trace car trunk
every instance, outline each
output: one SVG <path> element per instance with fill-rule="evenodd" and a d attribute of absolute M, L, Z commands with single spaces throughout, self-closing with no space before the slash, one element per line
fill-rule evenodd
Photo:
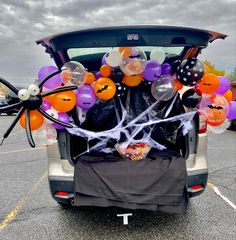
<path fill-rule="evenodd" d="M 117 141 L 111 137 L 102 147 L 93 149 L 101 139 L 94 139 L 90 141 L 80 136 L 63 131 L 59 131 L 59 147 L 62 158 L 68 158 L 75 166 L 74 180 L 75 184 L 75 202 L 76 206 L 91 205 L 107 207 L 112 206 L 137 209 L 158 210 L 169 212 L 185 213 L 187 204 L 187 198 L 186 189 L 187 181 L 186 160 L 189 154 L 189 146 L 188 135 L 183 133 L 183 124 L 179 119 L 169 122 L 164 122 L 143 127 L 133 139 L 144 139 L 148 132 L 152 138 L 166 148 L 162 150 L 153 147 L 145 159 L 138 161 L 133 161 L 122 158 L 117 151 L 113 151 Z M 52 56 L 59 68 L 69 60 L 79 61 L 91 71 L 98 71 L 103 53 L 70 56 L 69 49 L 74 49 L 128 46 L 149 46 L 182 47 L 182 51 L 179 54 L 180 59 L 197 56 L 201 49 L 206 47 L 208 43 L 218 38 L 225 38 L 225 35 L 203 30 L 172 27 L 134 26 L 132 27 L 122 27 L 85 30 L 58 35 L 37 41 L 46 47 L 46 51 Z M 128 116 L 125 123 L 130 122 L 148 109 L 156 101 L 151 94 L 150 87 L 143 82 L 139 86 L 130 88 L 122 97 L 116 97 L 107 101 L 97 101 L 94 107 L 88 110 L 85 121 L 81 124 L 78 120 L 78 114 L 75 108 L 71 113 L 75 124 L 88 131 L 100 132 L 112 129 L 117 126 L 125 109 Z M 149 113 L 159 119 L 164 119 L 180 115 L 185 113 L 179 94 L 167 101 L 161 101 L 153 107 Z M 119 81 L 119 75 L 110 76 L 115 81 Z M 136 38 L 131 41 L 128 34 L 135 34 Z M 147 116 L 142 118 L 141 123 L 149 120 Z M 119 142 L 125 141 L 125 136 L 121 135 Z M 105 152 L 101 149 L 113 149 Z"/>

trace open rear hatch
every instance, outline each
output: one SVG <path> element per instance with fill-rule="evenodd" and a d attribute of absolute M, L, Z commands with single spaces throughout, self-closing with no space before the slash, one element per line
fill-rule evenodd
<path fill-rule="evenodd" d="M 94 139 L 90 141 L 80 136 L 66 132 L 59 132 L 59 141 L 62 158 L 68 158 L 75 166 L 75 205 L 114 206 L 128 208 L 143 209 L 182 213 L 186 212 L 187 200 L 186 187 L 187 183 L 186 160 L 189 154 L 188 137 L 183 131 L 184 126 L 183 121 L 177 119 L 170 122 L 163 122 L 140 128 L 133 139 L 145 139 L 148 135 L 166 149 L 152 148 L 145 159 L 138 161 L 133 161 L 122 158 L 115 149 L 117 142 L 112 136 L 106 136 L 108 140 L 99 146 L 100 139 Z M 106 48 L 126 46 L 132 46 L 143 47 L 147 55 L 151 52 L 147 48 L 161 46 L 167 49 L 176 49 L 181 60 L 190 57 L 196 57 L 202 49 L 217 38 L 225 39 L 226 35 L 208 31 L 188 28 L 156 26 L 133 26 L 129 27 L 112 27 L 75 31 L 45 38 L 36 42 L 46 47 L 46 51 L 54 58 L 59 69 L 66 61 L 75 60 L 80 62 L 91 71 L 99 71 L 101 57 L 105 54 Z M 100 132 L 112 129 L 117 126 L 125 110 L 128 116 L 123 123 L 127 124 L 132 121 L 154 104 L 155 100 L 151 93 L 150 87 L 143 82 L 139 86 L 130 88 L 122 97 L 116 97 L 107 101 L 99 101 L 87 112 L 86 119 L 81 125 L 78 120 L 78 115 L 75 108 L 71 113 L 75 123 L 83 129 L 96 132 Z M 170 100 L 160 102 L 152 108 L 148 114 L 142 117 L 139 122 L 141 124 L 150 120 L 154 116 L 159 119 L 171 118 L 185 113 L 179 94 L 175 94 Z M 125 135 L 121 135 L 120 142 L 127 140 Z"/>

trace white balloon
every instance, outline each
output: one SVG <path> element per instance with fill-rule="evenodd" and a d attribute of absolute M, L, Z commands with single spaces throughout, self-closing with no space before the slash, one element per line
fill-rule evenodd
<path fill-rule="evenodd" d="M 119 51 L 115 49 L 111 49 L 110 51 L 106 53 L 105 57 L 106 61 L 107 64 L 112 67 L 116 67 L 120 65 L 122 60 L 122 57 Z"/>
<path fill-rule="evenodd" d="M 207 126 L 207 130 L 211 132 L 216 134 L 220 134 L 224 132 L 228 127 L 230 122 L 229 121 L 227 118 L 224 123 L 218 126 L 213 126 L 209 125 Z"/>
<path fill-rule="evenodd" d="M 161 46 L 160 48 L 156 48 L 152 50 L 150 54 L 150 58 L 151 60 L 155 60 L 160 64 L 162 64 L 164 62 L 165 58 L 165 52 L 163 48 Z"/>

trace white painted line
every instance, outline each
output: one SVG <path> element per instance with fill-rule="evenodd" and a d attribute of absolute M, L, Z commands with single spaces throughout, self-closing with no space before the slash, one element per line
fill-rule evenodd
<path fill-rule="evenodd" d="M 24 152 L 28 151 L 41 150 L 47 148 L 45 147 L 41 147 L 37 148 L 33 148 L 27 149 L 22 149 L 13 151 L 9 151 L 0 153 L 0 155 L 13 153 Z"/>
<path fill-rule="evenodd" d="M 212 189 L 213 189 L 215 193 L 219 196 L 226 202 L 236 211 L 236 205 L 233 203 L 226 197 L 222 195 L 217 187 L 213 184 L 209 182 L 208 181 L 207 186 Z"/>

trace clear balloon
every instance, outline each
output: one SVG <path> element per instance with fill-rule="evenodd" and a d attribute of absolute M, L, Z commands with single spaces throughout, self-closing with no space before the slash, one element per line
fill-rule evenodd
<path fill-rule="evenodd" d="M 128 76 L 140 74 L 143 72 L 146 66 L 147 57 L 146 56 L 145 52 L 141 49 L 137 47 L 127 47 L 125 48 L 124 48 L 121 54 L 122 58 L 122 61 L 120 65 L 120 68 L 124 74 Z"/>
<path fill-rule="evenodd" d="M 207 94 L 203 94 L 202 97 L 202 99 L 199 105 L 199 110 L 201 114 L 205 117 L 208 124 L 212 126 L 218 126 L 224 123 L 224 122 L 229 111 L 229 105 L 226 99 L 220 95 L 216 94 L 210 94 L 212 95 Z"/>
<path fill-rule="evenodd" d="M 176 91 L 173 87 L 172 85 L 174 79 L 169 75 L 162 75 L 160 78 L 152 83 L 151 90 L 152 96 L 157 100 L 163 101 L 167 101 L 171 99 L 176 93 Z"/>
<path fill-rule="evenodd" d="M 52 77 L 43 84 L 44 87 L 48 89 L 53 89 L 59 86 L 61 86 L 62 82 L 61 76 L 59 72 L 58 74 Z M 41 68 L 38 73 L 38 79 L 40 83 L 45 77 L 46 77 L 50 74 L 59 70 L 54 66 L 45 66 Z"/>
<path fill-rule="evenodd" d="M 105 60 L 106 64 L 112 67 L 116 67 L 120 65 L 122 61 L 122 57 L 119 51 L 120 50 L 115 49 L 111 49 L 110 51 L 105 54 Z"/>
<path fill-rule="evenodd" d="M 208 131 L 209 131 L 216 134 L 220 134 L 224 132 L 228 127 L 230 122 L 228 122 L 230 121 L 226 119 L 221 125 L 217 126 L 213 126 L 209 125 L 208 127 Z"/>
<path fill-rule="evenodd" d="M 162 47 L 158 47 L 158 48 L 153 49 L 150 54 L 150 58 L 151 60 L 155 60 L 160 64 L 162 64 L 164 62 L 165 58 L 165 52 L 163 48 Z"/>
<path fill-rule="evenodd" d="M 35 142 L 36 146 L 41 147 L 47 146 L 53 144 L 57 142 L 57 133 L 56 129 L 52 126 L 52 124 L 45 122 L 47 123 L 43 124 L 41 128 L 36 131 L 33 131 L 32 134 L 33 137 Z"/>
<path fill-rule="evenodd" d="M 74 61 L 70 61 L 66 63 L 65 63 L 62 68 L 63 71 L 67 70 L 67 78 L 66 76 L 63 80 L 64 84 L 69 85 L 74 85 L 79 86 L 83 85 L 83 79 L 87 71 L 81 63 Z M 68 78 L 70 77 L 68 72 L 72 73 L 71 74 L 71 78 L 68 82 Z M 63 74 L 60 75 L 63 77 Z"/>

